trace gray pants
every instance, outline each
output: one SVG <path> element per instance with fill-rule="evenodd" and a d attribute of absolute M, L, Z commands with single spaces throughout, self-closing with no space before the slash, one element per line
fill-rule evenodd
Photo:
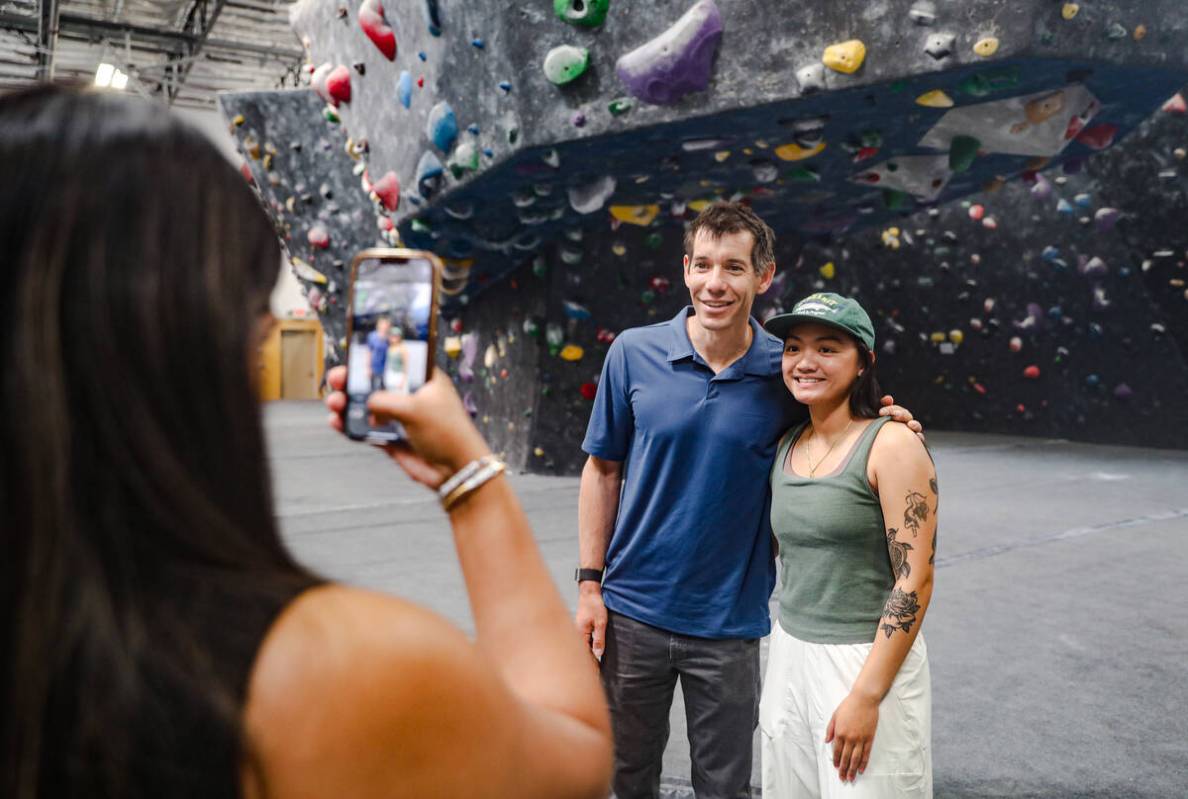
<path fill-rule="evenodd" d="M 691 780 L 697 799 L 744 799 L 750 797 L 753 733 L 757 724 L 760 689 L 759 639 L 706 639 L 671 633 L 609 611 L 601 676 L 609 704 L 615 744 L 613 789 L 617 799 L 658 799 L 662 759 L 670 731 L 669 716 L 676 681 L 679 677 L 685 704 L 691 763 Z"/>

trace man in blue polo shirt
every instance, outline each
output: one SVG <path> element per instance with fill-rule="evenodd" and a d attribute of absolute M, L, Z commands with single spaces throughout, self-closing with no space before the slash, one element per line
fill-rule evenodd
<path fill-rule="evenodd" d="M 780 435 L 805 414 L 782 383 L 782 342 L 764 332 L 750 314 L 756 296 L 769 288 L 774 274 L 774 234 L 746 205 L 716 202 L 697 216 L 685 236 L 684 278 L 693 303 L 670 321 L 622 332 L 606 356 L 583 448 L 590 456 L 583 470 L 579 501 L 580 554 L 577 623 L 600 661 L 615 737 L 614 791 L 618 799 L 658 798 L 662 757 L 668 737 L 671 700 L 679 677 L 685 702 L 694 791 L 699 799 L 748 797 L 760 682 L 759 639 L 770 632 L 768 600 L 776 579 L 770 532 L 768 479 Z M 910 422 L 911 414 L 894 407 L 896 419 Z"/>

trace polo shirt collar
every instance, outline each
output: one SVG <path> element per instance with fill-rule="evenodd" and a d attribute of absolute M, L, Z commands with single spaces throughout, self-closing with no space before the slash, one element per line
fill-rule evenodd
<path fill-rule="evenodd" d="M 751 346 L 739 362 L 732 364 L 731 369 L 740 368 L 745 374 L 765 377 L 780 374 L 781 370 L 782 346 L 776 346 L 772 339 L 753 317 L 748 318 L 753 334 Z M 686 325 L 688 316 L 693 313 L 692 305 L 686 305 L 668 324 L 670 337 L 667 359 L 670 363 L 695 356 L 695 350 L 689 337 Z"/>

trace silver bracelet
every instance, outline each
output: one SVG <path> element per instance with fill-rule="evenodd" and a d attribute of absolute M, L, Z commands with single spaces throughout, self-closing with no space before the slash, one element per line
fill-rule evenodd
<path fill-rule="evenodd" d="M 505 471 L 506 464 L 493 456 L 490 461 L 441 500 L 444 509 L 448 512 L 459 502 L 471 493 L 493 478 Z"/>
<path fill-rule="evenodd" d="M 471 461 L 460 469 L 445 481 L 438 489 L 439 498 L 444 501 L 447 496 L 462 483 L 474 475 L 484 466 L 498 459 L 493 455 L 488 455 L 481 458 Z"/>

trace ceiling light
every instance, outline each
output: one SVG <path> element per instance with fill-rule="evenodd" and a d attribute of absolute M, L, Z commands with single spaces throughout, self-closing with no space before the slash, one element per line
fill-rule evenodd
<path fill-rule="evenodd" d="M 106 63 L 100 63 L 96 71 L 94 82 L 96 86 L 107 87 L 112 83 L 113 75 L 116 71 L 113 65 Z"/>
<path fill-rule="evenodd" d="M 112 76 L 111 81 L 111 88 L 118 90 L 124 90 L 128 81 L 128 75 L 117 69 Z"/>

